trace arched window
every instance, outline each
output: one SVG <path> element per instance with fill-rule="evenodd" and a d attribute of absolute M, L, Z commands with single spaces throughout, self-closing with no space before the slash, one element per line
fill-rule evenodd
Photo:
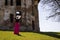
<path fill-rule="evenodd" d="M 21 0 L 16 0 L 16 6 L 21 6 Z"/>
<path fill-rule="evenodd" d="M 5 5 L 8 5 L 8 0 L 5 0 Z"/>
<path fill-rule="evenodd" d="M 13 0 L 10 0 L 10 5 L 13 6 Z"/>
<path fill-rule="evenodd" d="M 39 2 L 40 0 L 37 1 Z"/>

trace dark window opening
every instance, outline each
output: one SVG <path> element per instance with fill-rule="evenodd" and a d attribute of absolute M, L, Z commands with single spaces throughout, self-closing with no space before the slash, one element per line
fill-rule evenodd
<path fill-rule="evenodd" d="M 34 31 L 35 29 L 35 25 L 33 20 L 32 22 L 32 27 Z"/>
<path fill-rule="evenodd" d="M 32 7 L 32 14 L 34 17 L 34 13 L 33 6 Z M 32 0 L 32 6 L 33 4 L 34 6 L 34 0 Z"/>
<path fill-rule="evenodd" d="M 16 4 L 17 6 L 21 6 L 21 0 L 16 0 Z"/>
<path fill-rule="evenodd" d="M 41 0 L 38 0 L 38 4 L 40 1 Z"/>
<path fill-rule="evenodd" d="M 8 0 L 5 0 L 5 5 L 8 5 Z"/>
<path fill-rule="evenodd" d="M 11 6 L 13 6 L 13 0 L 11 0 L 10 3 Z"/>
<path fill-rule="evenodd" d="M 14 15 L 12 14 L 10 14 L 10 22 L 13 23 Z"/>

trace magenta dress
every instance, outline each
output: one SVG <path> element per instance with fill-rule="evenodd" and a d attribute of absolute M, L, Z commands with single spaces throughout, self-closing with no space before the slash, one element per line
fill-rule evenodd
<path fill-rule="evenodd" d="M 19 30 L 20 24 L 19 22 L 15 22 L 14 29 L 14 34 L 19 34 Z"/>

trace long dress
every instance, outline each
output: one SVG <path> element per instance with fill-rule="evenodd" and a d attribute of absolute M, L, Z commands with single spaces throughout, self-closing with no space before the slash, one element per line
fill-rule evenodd
<path fill-rule="evenodd" d="M 18 20 L 16 20 L 14 27 L 14 34 L 19 34 L 19 32 L 20 24 Z"/>
<path fill-rule="evenodd" d="M 14 34 L 19 34 L 19 26 L 20 26 L 19 22 L 16 22 L 14 28 Z"/>

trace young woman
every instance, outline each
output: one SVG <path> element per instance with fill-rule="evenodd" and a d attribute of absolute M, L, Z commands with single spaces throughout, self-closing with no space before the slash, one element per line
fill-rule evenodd
<path fill-rule="evenodd" d="M 20 22 L 19 21 L 21 17 L 21 15 L 16 15 L 16 20 L 15 18 L 16 22 L 15 20 L 14 30 L 14 34 L 20 35 L 19 34 Z"/>

